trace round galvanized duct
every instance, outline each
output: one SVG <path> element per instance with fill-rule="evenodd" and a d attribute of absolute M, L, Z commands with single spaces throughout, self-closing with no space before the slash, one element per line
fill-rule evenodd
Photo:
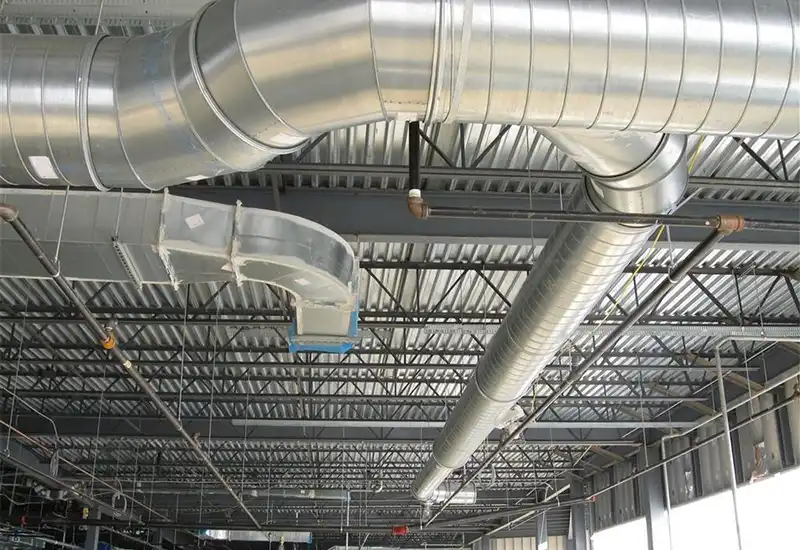
<path fill-rule="evenodd" d="M 389 119 L 520 124 L 547 128 L 726 134 L 791 138 L 800 136 L 800 54 L 797 47 L 798 11 L 795 3 L 784 0 L 618 0 L 328 0 L 216 0 L 185 24 L 169 31 L 138 37 L 1 36 L 0 52 L 0 158 L 0 178 L 11 184 L 61 184 L 155 189 L 235 171 L 256 169 L 278 154 L 294 151 L 311 136 L 336 128 Z"/>

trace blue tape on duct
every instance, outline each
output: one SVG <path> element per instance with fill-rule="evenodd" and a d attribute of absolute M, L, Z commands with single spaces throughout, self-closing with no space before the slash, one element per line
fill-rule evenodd
<path fill-rule="evenodd" d="M 289 329 L 289 350 L 291 353 L 302 352 L 313 352 L 337 354 L 344 354 L 352 349 L 357 338 L 358 328 L 358 311 L 353 311 L 347 336 L 343 337 L 320 335 L 313 335 L 306 338 L 302 335 L 297 335 L 296 320 L 293 319 Z"/>

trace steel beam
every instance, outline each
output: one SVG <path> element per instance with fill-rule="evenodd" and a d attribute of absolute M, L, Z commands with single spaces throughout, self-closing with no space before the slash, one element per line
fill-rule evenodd
<path fill-rule="evenodd" d="M 560 171 L 530 170 L 507 168 L 490 168 L 443 166 L 422 166 L 419 170 L 420 177 L 434 181 L 468 180 L 475 181 L 497 181 L 545 183 L 580 184 L 585 175 L 576 171 Z M 408 177 L 408 167 L 400 165 L 376 165 L 272 162 L 261 169 L 256 173 L 291 175 L 366 178 L 389 178 L 403 180 Z M 796 182 L 782 179 L 763 180 L 759 179 L 723 178 L 692 176 L 689 180 L 689 186 L 695 188 L 701 187 L 742 191 L 758 191 L 771 190 L 777 192 L 797 192 Z"/>
<path fill-rule="evenodd" d="M 119 324 L 135 324 L 141 326 L 175 324 L 179 319 L 182 326 L 185 316 L 187 326 L 203 326 L 216 325 L 217 318 L 221 327 L 225 327 L 227 321 L 236 322 L 238 326 L 286 328 L 291 324 L 285 311 L 278 309 L 237 307 L 212 310 L 202 307 L 180 307 L 165 305 L 157 307 L 121 306 L 92 306 L 91 310 L 99 319 L 107 322 L 112 320 Z M 505 317 L 507 311 L 446 311 L 409 309 L 411 310 L 363 310 L 359 312 L 359 324 L 371 329 L 412 328 L 469 326 L 469 321 L 480 321 L 479 326 L 488 323 L 500 323 Z M 18 304 L 4 303 L 4 310 L 11 313 L 0 317 L 0 322 L 48 322 L 70 325 L 80 323 L 74 317 L 79 313 L 74 308 L 34 305 L 25 306 L 23 302 Z M 650 326 L 678 325 L 717 326 L 729 324 L 725 316 L 699 315 L 668 315 L 652 313 L 642 317 L 637 330 L 650 330 Z M 624 315 L 607 315 L 603 313 L 590 313 L 578 330 L 588 331 L 596 329 L 599 323 L 612 326 L 626 320 Z M 786 327 L 795 325 L 793 317 L 767 316 L 747 316 L 742 319 L 745 325 Z M 148 318 L 135 318 L 141 315 Z"/>
<path fill-rule="evenodd" d="M 322 436 L 316 437 L 283 437 L 272 434 L 251 434 L 245 443 L 241 435 L 223 435 L 215 428 L 211 441 L 211 446 L 242 445 L 249 449 L 284 451 L 318 451 L 333 450 L 345 452 L 350 451 L 414 452 L 430 450 L 435 437 L 426 435 L 412 439 L 390 435 L 382 436 L 371 434 L 359 438 Z M 81 421 L 56 421 L 61 440 L 60 449 L 84 449 L 98 441 L 108 448 L 114 445 L 145 449 L 170 445 L 181 440 L 177 436 L 164 434 L 142 435 L 120 426 L 112 432 L 101 429 L 98 433 L 96 418 L 93 429 L 87 422 L 84 429 L 80 428 Z M 639 441 L 619 439 L 606 439 L 590 436 L 580 439 L 570 435 L 566 438 L 556 438 L 540 433 L 509 443 L 509 452 L 527 449 L 572 447 L 579 448 L 596 446 L 607 447 L 637 448 L 641 445 Z M 48 431 L 44 424 L 34 424 L 24 419 L 25 432 L 33 438 L 53 438 L 52 425 Z M 487 440 L 480 450 L 484 451 L 496 445 L 499 440 L 496 436 Z"/>
<path fill-rule="evenodd" d="M 573 504 L 570 509 L 570 536 L 568 539 L 568 550 L 586 550 L 589 548 L 588 543 L 588 533 L 586 521 L 586 508 L 585 504 Z M 582 483 L 576 480 L 570 481 L 570 499 L 577 499 L 582 498 L 584 494 Z"/>
<path fill-rule="evenodd" d="M 445 425 L 445 421 L 404 421 L 382 420 L 315 420 L 291 418 L 281 419 L 266 419 L 262 418 L 247 420 L 240 418 L 229 419 L 234 426 L 244 426 L 246 421 L 248 426 L 255 427 L 284 427 L 288 426 L 310 428 L 360 428 L 367 427 L 371 428 L 440 429 Z M 529 430 L 572 429 L 666 429 L 691 427 L 694 422 L 644 421 L 576 421 L 545 421 L 537 422 L 531 426 Z"/>
<path fill-rule="evenodd" d="M 100 524 L 98 523 L 87 527 L 86 531 L 86 535 L 84 543 L 84 550 L 97 550 L 100 532 Z M 97 521 L 101 519 L 99 512 L 94 511 L 89 514 L 90 519 Z"/>
<path fill-rule="evenodd" d="M 241 416 L 229 417 L 214 415 L 215 423 L 229 422 L 236 427 L 261 428 L 365 428 L 421 430 L 426 429 L 442 429 L 446 421 L 367 419 L 369 420 L 343 419 L 305 419 L 293 417 L 283 418 L 245 418 Z M 686 421 L 652 421 L 624 420 L 614 421 L 592 420 L 576 420 L 574 421 L 545 421 L 537 422 L 528 429 L 529 433 L 541 430 L 609 429 L 614 430 L 643 429 L 677 429 L 691 427 L 694 422 Z M 162 417 L 142 414 L 102 413 L 105 420 L 153 421 Z M 47 416 L 52 419 L 71 419 L 75 421 L 96 418 L 98 414 L 51 413 Z M 182 415 L 184 422 L 208 422 L 208 417 Z M 20 413 L 20 417 L 35 417 L 34 413 Z"/>
<path fill-rule="evenodd" d="M 449 357 L 471 357 L 478 358 L 483 355 L 483 350 L 478 348 L 471 349 L 465 348 L 454 349 L 448 348 L 428 348 L 418 349 L 373 347 L 363 346 L 348 352 L 348 356 L 360 357 L 366 355 L 383 355 L 388 354 L 401 357 L 412 353 L 417 359 Z M 222 349 L 209 345 L 186 346 L 183 351 L 187 354 L 216 354 L 218 361 L 229 362 L 224 358 L 230 354 L 248 353 L 256 356 L 272 354 L 290 354 L 288 346 L 279 345 L 235 347 L 231 346 L 227 349 Z M 50 352 L 54 350 L 78 352 L 87 355 L 95 352 L 98 348 L 92 343 L 71 342 L 54 344 L 26 343 L 23 351 L 43 351 Z M 675 353 L 629 350 L 613 350 L 603 355 L 607 358 L 642 359 L 651 359 L 655 358 L 670 359 L 675 357 Z M 131 353 L 161 353 L 174 356 L 175 344 L 128 344 L 125 350 Z M 0 350 L 15 352 L 20 348 L 19 342 L 6 342 L 0 344 Z M 736 354 L 728 353 L 721 356 L 723 360 L 740 361 L 744 359 Z M 695 356 L 702 359 L 708 359 L 711 355 L 706 352 L 696 352 Z M 571 356 L 566 352 L 559 356 L 566 358 Z"/>
<path fill-rule="evenodd" d="M 234 393 L 217 392 L 213 394 L 204 392 L 186 391 L 181 393 L 159 392 L 160 397 L 166 402 L 217 403 L 247 403 L 251 404 L 268 403 L 295 403 L 301 400 L 327 403 L 343 403 L 358 404 L 373 403 L 435 405 L 454 404 L 459 400 L 459 395 L 417 395 L 355 394 L 349 395 L 327 394 L 290 394 L 261 392 L 250 394 L 242 393 L 238 388 Z M 113 391 L 104 392 L 96 391 L 76 391 L 16 390 L 15 395 L 22 398 L 41 400 L 133 401 L 137 402 L 147 396 L 139 392 Z M 668 404 L 686 402 L 707 402 L 708 398 L 700 397 L 628 395 L 600 396 L 559 396 L 559 403 L 566 406 L 579 406 L 583 403 L 611 404 L 624 403 Z M 533 404 L 531 399 L 524 398 L 519 401 L 524 407 Z M 536 399 L 545 399 L 549 395 L 543 394 Z M 435 383 L 449 383 L 441 380 Z M 206 376 L 203 380 L 210 381 Z"/>
<path fill-rule="evenodd" d="M 800 328 L 784 319 L 780 323 L 775 322 L 742 327 L 738 325 L 732 326 L 723 318 L 709 317 L 702 323 L 687 323 L 679 316 L 661 316 L 673 319 L 671 323 L 664 321 L 634 326 L 627 333 L 632 336 L 701 336 L 717 338 L 738 334 L 782 335 L 792 331 L 800 335 Z M 98 317 L 99 322 L 123 326 L 140 327 L 144 326 L 199 327 L 278 329 L 289 330 L 290 320 L 254 318 L 252 313 L 246 318 L 223 315 L 213 317 L 205 313 L 186 313 L 191 319 L 163 317 L 141 318 L 136 315 L 151 315 L 147 313 L 129 313 L 124 316 Z M 405 329 L 416 328 L 427 334 L 469 334 L 482 335 L 493 334 L 500 325 L 500 319 L 495 318 L 481 323 L 470 322 L 460 323 L 435 321 L 429 322 L 415 322 L 407 320 L 381 321 L 363 320 L 359 322 L 362 338 L 372 338 L 371 329 Z M 56 314 L 54 310 L 51 316 L 41 315 L 0 316 L 0 323 L 11 324 L 27 324 L 62 326 L 77 326 L 81 324 L 81 320 Z M 611 322 L 601 325 L 585 321 L 575 329 L 575 337 L 590 335 L 605 336 L 615 328 L 615 323 Z M 406 312 L 407 317 L 423 319 L 428 316 L 440 316 L 433 312 Z M 455 312 L 441 316 L 459 316 Z"/>
<path fill-rule="evenodd" d="M 637 488 L 639 495 L 640 510 L 646 520 L 647 542 L 647 550 L 670 550 L 671 546 L 668 514 L 664 497 L 664 487 L 661 470 L 656 469 L 640 477 L 637 481 Z M 658 462 L 659 458 L 657 449 L 642 449 L 637 456 L 638 463 L 641 469 L 647 468 L 651 463 Z"/>
<path fill-rule="evenodd" d="M 186 367 L 215 369 L 214 379 L 219 381 L 284 382 L 295 382 L 298 376 L 289 374 L 299 369 L 309 371 L 358 369 L 371 370 L 375 373 L 408 370 L 432 373 L 438 371 L 471 371 L 477 366 L 475 362 L 454 364 L 444 363 L 388 363 L 367 361 L 335 363 L 286 362 L 232 361 L 161 361 L 144 359 L 136 362 L 140 367 L 156 369 L 155 380 L 182 380 L 179 371 Z M 103 379 L 102 368 L 115 365 L 109 361 L 88 359 L 84 360 L 55 358 L 51 359 L 20 358 L 0 360 L 0 376 L 16 375 L 29 376 L 45 379 Z M 708 365 L 698 365 L 682 366 L 673 362 L 668 364 L 642 364 L 620 363 L 592 366 L 591 372 L 630 373 L 664 371 L 686 373 L 703 373 L 715 371 L 715 367 Z M 397 382 L 396 378 L 386 375 L 372 376 L 368 378 L 341 375 L 335 376 L 314 374 L 304 376 L 304 381 L 314 383 L 352 383 L 369 381 L 382 382 Z M 225 374 L 226 370 L 261 368 L 267 364 L 275 370 L 285 369 L 287 374 L 266 375 L 249 373 L 245 376 Z M 50 370 L 53 366 L 97 368 L 96 374 L 83 374 L 74 376 Z M 630 386 L 630 381 L 608 380 L 582 380 L 578 385 L 611 387 L 619 385 Z M 568 373 L 572 366 L 565 364 L 551 364 L 544 368 L 545 379 L 548 374 Z M 425 384 L 442 383 L 443 379 L 432 376 L 414 376 L 413 380 L 406 380 L 402 383 Z M 757 366 L 731 366 L 724 369 L 729 372 L 754 372 L 758 370 Z M 677 386 L 692 385 L 683 381 L 671 380 L 664 384 Z"/>
<path fill-rule="evenodd" d="M 364 269 L 377 270 L 409 270 L 432 271 L 459 271 L 463 270 L 483 272 L 529 272 L 535 264 L 527 262 L 501 262 L 491 261 L 483 262 L 467 261 L 463 262 L 441 261 L 428 261 L 378 260 L 368 259 L 360 261 L 360 267 Z M 732 276 L 737 273 L 749 276 L 762 276 L 767 277 L 788 275 L 793 277 L 797 270 L 784 270 L 765 267 L 743 266 L 724 267 L 704 266 L 697 266 L 689 272 L 693 274 L 701 275 Z M 671 271 L 670 266 L 649 265 L 641 267 L 635 264 L 631 264 L 624 269 L 624 273 L 653 274 L 668 275 Z"/>
<path fill-rule="evenodd" d="M 548 538 L 547 517 L 547 513 L 546 511 L 535 517 L 536 533 L 536 550 L 549 550 Z"/>
<path fill-rule="evenodd" d="M 354 242 L 463 243 L 478 244 L 528 245 L 534 240 L 545 240 L 552 234 L 552 223 L 485 220 L 415 220 L 406 210 L 406 194 L 402 191 L 292 189 L 281 197 L 281 211 L 309 219 L 325 226 Z M 694 200 L 680 210 L 681 215 L 704 217 L 726 214 L 779 221 L 797 222 L 796 206 L 791 204 L 742 201 Z M 425 192 L 425 201 L 431 205 L 445 204 L 452 207 L 471 207 L 477 205 L 489 208 L 526 209 L 530 207 L 528 195 L 523 193 L 469 192 Z M 229 204 L 240 200 L 248 207 L 274 209 L 273 198 L 261 188 L 179 187 L 172 190 L 177 195 Z M 746 231 L 733 235 L 717 247 L 726 249 L 794 251 L 798 245 L 798 235 L 787 232 L 763 231 Z M 705 237 L 706 229 L 676 228 L 671 231 L 672 247 L 688 248 Z M 562 205 L 558 196 L 536 196 L 537 209 L 559 210 Z M 381 177 L 386 175 L 387 167 L 376 166 L 363 169 L 363 175 Z M 359 167 L 332 165 L 332 170 L 341 170 L 341 175 L 359 175 Z M 388 167 L 390 171 L 399 168 L 405 178 L 407 167 Z M 432 174 L 423 170 L 421 177 L 431 178 Z M 271 166 L 269 170 L 282 170 L 286 168 Z M 310 165 L 298 165 L 298 169 L 307 169 Z M 668 247 L 670 243 L 660 242 L 658 246 Z M 319 170 L 319 166 L 310 169 Z"/>

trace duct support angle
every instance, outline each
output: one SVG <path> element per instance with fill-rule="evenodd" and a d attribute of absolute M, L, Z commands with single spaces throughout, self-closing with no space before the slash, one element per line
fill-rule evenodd
<path fill-rule="evenodd" d="M 156 407 L 167 419 L 195 453 L 232 497 L 237 504 L 260 531 L 261 525 L 237 493 L 191 435 L 186 432 L 181 423 L 174 415 L 136 368 L 126 354 L 117 344 L 115 340 L 97 320 L 77 293 L 60 273 L 56 265 L 51 261 L 23 221 L 14 207 L 0 203 L 0 218 L 9 223 L 42 266 L 51 276 L 54 282 L 79 311 L 98 340 L 98 344 L 110 353 L 128 373 Z"/>

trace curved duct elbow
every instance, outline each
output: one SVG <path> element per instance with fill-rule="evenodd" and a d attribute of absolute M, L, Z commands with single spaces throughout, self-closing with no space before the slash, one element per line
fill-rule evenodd
<path fill-rule="evenodd" d="M 60 258 L 60 271 L 67 279 L 145 284 L 169 284 L 254 281 L 272 284 L 287 290 L 294 299 L 295 315 L 291 329 L 290 348 L 320 351 L 345 351 L 355 343 L 357 327 L 357 286 L 358 265 L 351 247 L 338 235 L 318 224 L 287 214 L 183 198 L 167 194 L 113 194 L 86 192 L 70 195 L 64 222 Z M 0 202 L 13 203 L 45 248 L 51 251 L 61 233 L 60 216 L 51 215 L 65 207 L 65 192 L 52 190 L 2 189 L 0 193 Z M 47 278 L 46 273 L 9 226 L 3 223 L 0 227 L 0 257 L 14 260 L 0 262 L 0 277 Z"/>
<path fill-rule="evenodd" d="M 341 127 L 386 120 L 520 124 L 546 128 L 725 134 L 793 139 L 800 134 L 800 57 L 797 46 L 798 10 L 784 0 L 742 2 L 645 0 L 565 2 L 561 0 L 453 1 L 341 0 L 218 0 L 205 6 L 194 19 L 170 31 L 136 37 L 0 36 L 0 178 L 10 184 L 136 187 L 153 190 L 241 170 L 252 170 L 303 145 L 308 137 Z"/>
<path fill-rule="evenodd" d="M 652 226 L 632 226 L 620 224 L 590 223 L 586 224 L 560 224 L 545 246 L 532 271 L 520 290 L 505 319 L 491 340 L 463 394 L 434 445 L 433 455 L 412 484 L 412 495 L 419 500 L 428 501 L 451 472 L 463 466 L 472 454 L 505 417 L 507 412 L 525 393 L 559 349 L 641 249 L 652 232 Z M 575 135 L 547 130 L 546 135 L 574 156 L 591 175 L 583 189 L 570 201 L 569 211 L 612 210 L 636 213 L 666 213 L 673 209 L 685 190 L 687 179 L 685 155 L 686 137 L 630 133 L 612 135 L 584 132 Z"/>
<path fill-rule="evenodd" d="M 681 135 L 649 134 L 630 132 L 590 132 L 560 131 L 541 129 L 541 133 L 576 161 L 588 176 L 587 190 L 591 201 L 597 210 L 627 213 L 654 214 L 669 214 L 678 203 L 685 189 L 687 177 L 685 160 L 686 156 L 686 137 Z"/>

